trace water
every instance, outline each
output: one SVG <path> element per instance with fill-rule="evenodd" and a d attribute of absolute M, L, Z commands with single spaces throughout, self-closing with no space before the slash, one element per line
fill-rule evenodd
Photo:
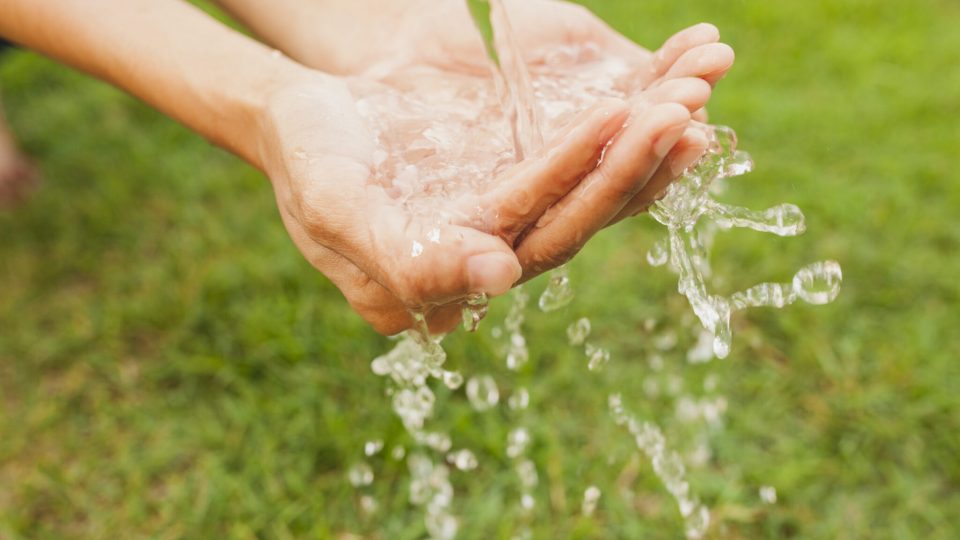
<path fill-rule="evenodd" d="M 479 463 L 473 452 L 468 449 L 462 449 L 447 455 L 447 460 L 457 468 L 462 471 L 468 471 L 477 468 Z"/>
<path fill-rule="evenodd" d="M 569 344 L 573 346 L 583 345 L 586 339 L 590 335 L 591 329 L 591 324 L 589 319 L 584 317 L 579 319 L 573 323 L 567 328 L 566 332 Z"/>
<path fill-rule="evenodd" d="M 759 496 L 762 502 L 766 504 L 775 504 L 777 501 L 777 492 L 775 488 L 771 486 L 762 486 L 759 490 Z"/>
<path fill-rule="evenodd" d="M 676 502 L 680 513 L 685 518 L 685 535 L 691 539 L 699 539 L 705 535 L 710 523 L 710 512 L 691 492 L 690 486 L 686 479 L 686 469 L 680 455 L 668 447 L 666 440 L 659 426 L 649 421 L 640 422 L 625 409 L 622 396 L 618 394 L 609 395 L 608 403 L 611 414 L 618 425 L 625 426 L 633 437 L 638 448 L 645 454 L 652 464 L 655 472 Z"/>
<path fill-rule="evenodd" d="M 475 410 L 482 412 L 494 408 L 499 402 L 499 390 L 493 377 L 489 375 L 482 375 L 484 376 L 472 377 L 467 381 L 466 394 L 469 401 Z"/>
<path fill-rule="evenodd" d="M 713 354 L 722 359 L 729 354 L 732 337 L 730 318 L 733 312 L 750 307 L 783 307 L 799 299 L 814 304 L 824 304 L 836 298 L 842 279 L 840 265 L 833 261 L 818 262 L 800 269 L 790 284 L 762 283 L 727 296 L 711 293 L 704 278 L 709 275 L 707 243 L 699 226 L 714 226 L 723 229 L 738 227 L 785 236 L 795 236 L 805 231 L 804 216 L 798 207 L 784 203 L 759 212 L 718 202 L 711 197 L 711 188 L 717 181 L 747 173 L 753 166 L 749 155 L 736 149 L 737 139 L 731 128 L 716 126 L 704 126 L 709 138 L 709 147 L 704 157 L 666 190 L 666 195 L 651 208 L 650 214 L 667 228 L 667 239 L 657 243 L 648 255 L 648 261 L 653 265 L 662 265 L 665 252 L 669 268 L 678 275 L 678 291 L 686 297 L 704 329 L 713 334 Z"/>
<path fill-rule="evenodd" d="M 380 80 L 355 79 L 349 84 L 377 145 L 373 181 L 413 217 L 436 224 L 411 243 L 410 257 L 418 257 L 432 244 L 442 244 L 441 227 L 470 213 L 473 224 L 483 229 L 488 215 L 483 209 L 464 209 L 460 202 L 489 189 L 508 168 L 535 152 L 576 114 L 605 97 L 627 98 L 633 93 L 630 63 L 626 59 L 601 55 L 593 44 L 558 46 L 534 72 L 528 71 L 517 48 L 515 37 L 501 0 L 467 0 L 492 61 L 491 78 L 450 75 L 448 84 L 408 90 L 421 74 L 400 72 Z M 782 236 L 794 236 L 805 231 L 804 215 L 795 205 L 781 204 L 760 212 L 724 204 L 713 199 L 719 183 L 752 170 L 751 156 L 737 149 L 736 135 L 727 127 L 701 125 L 710 140 L 706 155 L 673 184 L 649 213 L 666 228 L 666 236 L 651 247 L 646 259 L 652 266 L 665 266 L 678 276 L 678 291 L 686 297 L 701 328 L 696 344 L 685 353 L 688 363 L 700 364 L 729 355 L 732 337 L 730 316 L 738 310 L 762 306 L 782 307 L 799 300 L 813 304 L 829 303 L 837 296 L 842 277 L 839 264 L 827 260 L 799 269 L 790 283 L 762 283 L 726 296 L 708 288 L 710 246 L 717 231 L 741 227 Z M 454 447 L 449 433 L 429 429 L 437 400 L 433 387 L 440 383 L 452 392 L 463 391 L 474 411 L 486 413 L 501 406 L 501 388 L 491 375 L 464 376 L 444 368 L 446 357 L 438 337 L 429 335 L 423 313 L 415 313 L 416 327 L 399 338 L 394 348 L 371 362 L 372 371 L 387 380 L 391 406 L 413 441 L 410 452 L 397 445 L 390 453 L 394 460 L 406 460 L 410 475 L 410 502 L 424 509 L 424 525 L 431 538 L 454 538 L 460 525 L 453 511 L 454 492 L 450 473 L 470 472 L 482 465 L 474 450 Z M 710 512 L 691 492 L 682 455 L 670 448 L 658 424 L 627 414 L 621 395 L 610 395 L 610 411 L 617 423 L 625 426 L 678 506 L 688 538 L 701 538 L 709 528 Z M 503 445 L 514 470 L 519 490 L 518 507 L 529 515 L 537 506 L 538 469 L 528 454 L 534 440 L 517 415 L 530 405 L 530 391 L 515 380 L 506 404 L 515 419 Z M 683 379 L 673 375 L 664 381 L 644 380 L 647 398 L 665 395 L 677 398 L 676 416 L 682 421 L 716 425 L 727 408 L 721 397 L 694 398 L 682 393 Z M 507 369 L 518 373 L 531 359 L 523 328 L 530 295 L 522 286 L 511 292 L 511 304 L 501 330 L 501 355 Z M 601 371 L 611 360 L 610 351 L 592 338 L 590 320 L 582 317 L 566 329 L 570 345 L 583 348 L 587 371 Z M 567 268 L 553 270 L 536 305 L 544 312 L 556 312 L 571 304 L 575 296 Z M 475 332 L 486 315 L 489 300 L 484 294 L 461 299 L 463 327 Z M 677 331 L 667 327 L 651 339 L 654 349 L 666 353 L 677 348 Z M 374 481 L 371 465 L 363 461 L 349 470 L 348 480 L 361 488 Z M 600 499 L 600 488 L 591 485 L 585 490 L 580 512 L 591 517 Z M 377 439 L 364 445 L 364 454 L 371 458 L 383 449 Z M 706 460 L 710 449 L 701 445 L 691 463 Z M 664 363 L 658 353 L 647 358 L 652 370 Z M 643 326 L 652 332 L 657 323 L 650 319 Z M 520 529 L 515 537 L 529 537 L 529 529 Z M 361 499 L 361 508 L 372 508 L 371 500 Z M 769 503 L 769 489 L 760 496 Z"/>
<path fill-rule="evenodd" d="M 581 507 L 581 513 L 585 516 L 589 517 L 593 515 L 596 510 L 599 500 L 602 494 L 600 489 L 596 486 L 591 485 L 585 490 Z"/>

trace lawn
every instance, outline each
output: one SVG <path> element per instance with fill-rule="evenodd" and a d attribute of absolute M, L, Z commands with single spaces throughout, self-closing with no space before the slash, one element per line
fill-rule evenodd
<path fill-rule="evenodd" d="M 471 447 L 481 459 L 477 471 L 452 474 L 463 539 L 507 538 L 529 524 L 535 538 L 681 538 L 683 526 L 675 505 L 623 428 L 614 425 L 606 409 L 607 394 L 620 391 L 632 412 L 663 427 L 670 445 L 685 453 L 701 450 L 689 472 L 692 488 L 714 512 L 710 538 L 960 538 L 960 127 L 960 4 L 951 0 L 816 0 L 805 2 L 592 0 L 588 5 L 628 36 L 652 47 L 680 27 L 704 20 L 715 22 L 738 53 L 737 66 L 714 94 L 711 121 L 733 126 L 758 165 L 754 173 L 734 181 L 722 199 L 758 209 L 788 200 L 806 210 L 809 232 L 793 240 L 740 231 L 719 235 L 713 264 L 729 291 L 762 280 L 789 280 L 796 268 L 815 260 L 836 259 L 844 266 L 843 293 L 833 305 L 754 310 L 735 317 L 734 347 L 728 360 L 689 366 L 684 352 L 694 340 L 671 274 L 645 263 L 645 252 L 662 232 L 648 216 L 604 232 L 571 265 L 578 300 L 557 314 L 529 310 L 526 331 L 533 359 L 519 375 L 506 372 L 493 334 L 508 303 L 500 301 L 478 335 L 455 334 L 447 341 L 451 367 L 495 375 L 504 397 L 521 384 L 531 388 L 531 408 L 474 413 L 462 392 L 439 391 L 437 426 L 452 432 L 456 447 Z M 0 88 L 11 124 L 26 149 L 41 165 L 46 185 L 27 205 L 0 218 L 0 538 L 423 538 L 421 511 L 408 503 L 406 468 L 388 450 L 409 443 L 369 362 L 392 346 L 353 315 L 336 289 L 303 261 L 282 229 L 268 184 L 260 174 L 116 90 L 24 51 L 0 59 Z M 539 480 L 533 517 L 524 517 L 503 440 L 515 425 L 530 426 Z M 613 352 L 608 368 L 588 373 L 583 352 L 566 344 L 565 326 L 581 315 L 591 317 L 594 340 Z M 384 439 L 388 451 L 371 459 L 377 479 L 360 492 L 346 482 L 346 471 L 371 439 Z M 723 420 L 708 425 L 676 414 L 681 396 L 726 398 Z M 592 517 L 579 514 L 582 492 L 593 483 L 604 492 Z M 368 516 L 358 505 L 362 493 L 375 497 L 380 509 Z M 777 488 L 778 502 L 765 505 L 757 493 L 763 485 Z"/>

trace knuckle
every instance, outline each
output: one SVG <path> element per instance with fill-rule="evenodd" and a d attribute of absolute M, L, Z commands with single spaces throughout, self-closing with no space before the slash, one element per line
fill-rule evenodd
<path fill-rule="evenodd" d="M 530 267 L 537 274 L 542 273 L 566 263 L 579 251 L 579 246 L 573 243 L 566 242 L 555 238 L 541 240 L 533 250 L 530 259 Z"/>
<path fill-rule="evenodd" d="M 598 181 L 602 187 L 607 199 L 617 204 L 630 200 L 643 188 L 645 183 L 643 177 L 637 177 L 632 171 L 622 168 L 605 167 L 597 170 L 598 174 Z"/>
<path fill-rule="evenodd" d="M 309 235 L 314 238 L 323 237 L 331 228 L 328 214 L 325 210 L 323 202 L 326 199 L 316 191 L 320 191 L 314 188 L 307 188 L 302 191 L 297 198 L 296 202 L 301 224 Z"/>

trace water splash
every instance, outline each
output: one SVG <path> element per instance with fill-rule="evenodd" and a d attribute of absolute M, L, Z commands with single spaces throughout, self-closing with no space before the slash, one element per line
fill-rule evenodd
<path fill-rule="evenodd" d="M 374 473 L 370 465 L 364 462 L 360 462 L 351 467 L 348 472 L 348 479 L 351 484 L 356 487 L 367 486 L 373 483 L 374 479 Z"/>
<path fill-rule="evenodd" d="M 486 375 L 471 378 L 467 381 L 466 392 L 469 401 L 475 410 L 480 411 L 486 411 L 491 409 L 498 404 L 500 395 L 499 390 L 495 381 L 492 376 Z"/>
<path fill-rule="evenodd" d="M 584 317 L 579 319 L 568 326 L 566 333 L 570 346 L 576 346 L 583 345 L 586 339 L 590 335 L 591 329 L 591 324 L 589 319 Z"/>
<path fill-rule="evenodd" d="M 468 471 L 477 468 L 479 463 L 474 453 L 468 449 L 462 449 L 457 451 L 449 453 L 447 456 L 447 460 L 457 468 L 462 471 Z"/>
<path fill-rule="evenodd" d="M 547 286 L 539 299 L 538 304 L 541 310 L 545 312 L 550 312 L 558 310 L 570 304 L 575 296 L 570 280 L 569 273 L 564 265 L 553 270 L 550 275 Z"/>
<path fill-rule="evenodd" d="M 772 486 L 762 486 L 759 490 L 759 496 L 762 502 L 766 504 L 775 504 L 778 499 L 776 488 Z"/>
<path fill-rule="evenodd" d="M 669 492 L 673 496 L 684 519 L 686 537 L 691 540 L 700 539 L 705 535 L 710 523 L 710 513 L 706 506 L 702 505 L 697 498 L 690 493 L 690 484 L 685 480 L 686 469 L 679 454 L 668 447 L 664 436 L 660 428 L 652 422 L 638 422 L 625 408 L 621 394 L 609 395 L 608 403 L 611 414 L 618 425 L 626 426 L 630 433 L 634 436 L 637 447 L 643 452 L 652 463 L 654 471 Z"/>
<path fill-rule="evenodd" d="M 741 227 L 783 236 L 795 236 L 805 231 L 804 217 L 798 206 L 782 204 L 760 212 L 721 203 L 712 198 L 710 188 L 719 180 L 744 174 L 752 170 L 752 161 L 748 154 L 736 149 L 737 140 L 733 131 L 727 127 L 701 125 L 708 135 L 709 145 L 706 154 L 666 190 L 666 195 L 650 209 L 650 214 L 668 229 L 667 242 L 655 244 L 648 258 L 657 263 L 662 261 L 662 251 L 666 251 L 670 269 L 678 275 L 678 291 L 686 297 L 703 327 L 713 335 L 713 353 L 723 359 L 729 354 L 732 337 L 730 318 L 733 312 L 750 307 L 782 307 L 799 299 L 816 304 L 828 303 L 837 296 L 842 278 L 839 264 L 833 261 L 814 263 L 798 271 L 791 284 L 762 283 L 726 297 L 709 292 L 705 279 L 708 250 L 697 229 L 701 221 L 710 222 L 721 228 Z"/>
<path fill-rule="evenodd" d="M 596 45 L 562 46 L 548 53 L 540 72 L 527 72 L 501 0 L 468 0 L 492 60 L 491 81 L 473 81 L 451 94 L 448 88 L 438 94 L 409 92 L 386 81 L 350 80 L 360 114 L 368 123 L 377 147 L 373 182 L 412 215 L 435 223 L 421 239 L 412 241 L 410 257 L 420 256 L 429 245 L 442 243 L 439 226 L 457 217 L 449 208 L 458 198 L 488 189 L 508 167 L 539 149 L 545 135 L 554 134 L 571 118 L 603 97 L 629 98 L 638 90 L 623 83 L 632 78 L 629 60 L 598 55 Z M 708 290 L 710 240 L 715 231 L 738 227 L 784 236 L 794 236 L 805 231 L 804 214 L 794 205 L 784 204 L 760 211 L 725 205 L 712 198 L 718 181 L 747 173 L 753 168 L 749 155 L 736 149 L 736 137 L 729 128 L 701 125 L 711 141 L 707 154 L 675 183 L 649 213 L 667 228 L 667 238 L 654 244 L 646 256 L 651 266 L 666 266 L 678 275 L 678 291 L 687 297 L 704 330 L 696 347 L 687 352 L 690 363 L 728 355 L 731 342 L 730 316 L 738 310 L 759 306 L 781 307 L 799 300 L 820 305 L 836 298 L 843 277 L 838 264 L 828 260 L 799 269 L 791 283 L 763 283 L 724 297 Z M 448 464 L 456 470 L 472 470 L 480 462 L 470 449 L 451 451 L 452 441 L 448 434 L 427 429 L 437 398 L 429 384 L 434 378 L 453 391 L 465 384 L 462 374 L 442 368 L 446 358 L 438 339 L 429 335 L 423 315 L 416 315 L 417 327 L 400 338 L 393 350 L 373 360 L 372 371 L 388 380 L 392 407 L 415 443 L 409 455 L 399 446 L 390 453 L 396 460 L 406 457 L 411 476 L 410 501 L 425 508 L 424 522 L 432 538 L 453 538 L 460 524 L 451 511 L 453 492 Z M 668 448 L 659 427 L 651 422 L 640 423 L 624 412 L 619 396 L 611 396 L 611 412 L 628 428 L 675 500 L 685 520 L 687 538 L 701 538 L 709 526 L 709 510 L 690 495 L 683 464 L 678 454 Z M 529 362 L 530 354 L 522 329 L 530 293 L 519 287 L 512 292 L 512 305 L 504 323 L 503 357 L 509 370 L 518 371 Z M 532 440 L 526 426 L 511 428 L 505 445 L 520 484 L 520 508 L 527 513 L 535 507 L 536 467 L 526 454 Z M 566 268 L 555 269 L 537 303 L 543 312 L 556 311 L 570 304 L 574 295 Z M 570 344 L 584 347 L 588 370 L 599 370 L 611 359 L 608 350 L 588 341 L 590 322 L 584 318 L 567 329 Z M 466 396 L 476 411 L 487 411 L 500 404 L 499 388 L 490 376 L 479 376 L 466 381 Z M 464 328 L 474 332 L 487 312 L 488 298 L 479 294 L 462 300 Z M 660 384 L 650 379 L 643 383 L 648 394 L 678 395 L 681 381 L 677 378 Z M 518 384 L 506 403 L 513 410 L 524 410 L 530 401 L 528 390 Z M 699 402 L 683 402 L 677 414 L 703 418 L 714 410 Z M 677 346 L 676 332 L 666 331 L 655 339 L 654 347 L 666 352 Z M 365 470 L 349 477 L 366 483 Z M 581 510 L 587 515 L 587 492 Z"/>
<path fill-rule="evenodd" d="M 479 293 L 470 295 L 465 299 L 462 314 L 463 326 L 469 332 L 475 332 L 478 328 L 481 321 L 486 315 L 489 307 L 489 299 L 485 293 Z"/>
<path fill-rule="evenodd" d="M 584 491 L 583 500 L 581 506 L 581 511 L 583 515 L 588 517 L 593 515 L 596 510 L 598 503 L 602 493 L 600 489 L 596 486 L 590 486 Z"/>

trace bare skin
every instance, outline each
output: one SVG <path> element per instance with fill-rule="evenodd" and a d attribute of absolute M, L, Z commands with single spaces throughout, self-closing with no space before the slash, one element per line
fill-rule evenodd
<path fill-rule="evenodd" d="M 595 232 L 617 217 L 661 175 L 667 181 L 676 175 L 658 172 L 676 169 L 677 152 L 691 119 L 706 103 L 712 81 L 733 59 L 711 62 L 696 55 L 683 70 L 684 58 L 697 47 L 653 56 L 638 49 L 638 75 L 650 91 L 630 103 L 606 102 L 576 118 L 565 137 L 548 144 L 544 151 L 508 171 L 510 189 L 495 189 L 464 205 L 486 204 L 508 218 L 481 231 L 465 223 L 452 223 L 440 232 L 445 241 L 416 258 L 410 257 L 411 239 L 421 237 L 423 224 L 399 212 L 370 181 L 372 143 L 356 113 L 350 93 L 338 78 L 272 54 L 269 49 L 226 28 L 184 3 L 144 0 L 63 0 L 50 4 L 31 0 L 0 0 L 0 33 L 122 87 L 266 172 L 274 185 L 281 216 L 293 240 L 309 262 L 330 278 L 360 315 L 382 333 L 395 333 L 412 325 L 408 309 L 429 309 L 432 329 L 448 330 L 455 318 L 456 300 L 470 293 L 502 294 L 519 281 L 566 260 Z M 418 58 L 414 43 L 446 42 L 441 27 L 409 21 L 397 36 L 409 39 L 401 57 L 391 57 L 378 49 L 368 57 L 429 63 L 427 52 Z M 286 0 L 269 4 L 268 25 L 310 26 L 304 15 L 316 8 Z M 267 37 L 294 58 L 313 67 L 341 71 L 337 64 L 347 61 L 332 52 L 329 67 L 309 59 Z M 251 7 L 264 2 L 223 2 L 258 31 Z M 337 8 L 360 3 L 324 3 L 328 22 L 342 21 Z M 457 65 L 470 66 L 478 50 L 469 47 Z M 616 137 L 600 168 L 596 168 L 599 152 L 612 137 Z M 406 3 L 382 3 L 381 14 L 405 7 Z M 368 31 L 350 17 L 354 38 Z M 633 114 L 629 128 L 616 134 L 628 114 Z M 325 39 L 344 41 L 332 29 Z M 717 41 L 705 35 L 691 41 Z M 384 23 L 374 18 L 369 29 Z M 517 207 L 518 199 L 534 202 Z M 296 159 L 305 152 L 311 160 Z M 609 38 L 624 46 L 626 40 Z"/>
<path fill-rule="evenodd" d="M 562 193 L 541 196 L 541 204 L 526 217 L 537 217 L 534 224 L 521 218 L 483 230 L 498 237 L 515 251 L 524 281 L 567 261 L 600 229 L 644 210 L 669 183 L 702 154 L 706 146 L 706 135 L 688 124 L 691 117 L 705 119 L 704 109 L 713 87 L 733 64 L 733 51 L 719 41 L 719 32 L 711 24 L 696 25 L 673 36 L 654 54 L 632 43 L 580 6 L 549 0 L 509 2 L 511 22 L 518 28 L 527 62 L 536 67 L 544 51 L 559 44 L 598 43 L 606 53 L 630 58 L 636 66 L 636 95 L 626 106 L 631 109 L 631 126 L 618 135 L 601 165 L 574 184 L 563 184 Z M 265 40 L 304 64 L 338 73 L 384 77 L 394 73 L 422 73 L 425 68 L 449 75 L 488 74 L 487 58 L 462 0 L 396 0 L 386 3 L 380 0 L 332 1 L 322 7 L 304 0 L 280 0 L 267 6 L 255 0 L 220 0 L 219 4 L 245 22 Z M 381 308 L 391 304 L 386 292 L 378 287 L 384 280 L 337 259 L 328 265 L 342 271 L 346 269 L 369 292 L 363 297 Z M 393 309 L 378 309 L 376 327 L 388 332 L 409 326 L 408 302 L 394 298 Z M 441 305 L 430 312 L 434 330 L 448 329 L 458 321 L 458 307 L 429 302 L 420 306 Z M 408 238 L 395 247 L 401 260 L 390 260 L 390 269 L 410 259 Z M 369 21 L 363 28 L 346 22 L 360 19 Z M 356 158 L 367 163 L 370 157 Z"/>

